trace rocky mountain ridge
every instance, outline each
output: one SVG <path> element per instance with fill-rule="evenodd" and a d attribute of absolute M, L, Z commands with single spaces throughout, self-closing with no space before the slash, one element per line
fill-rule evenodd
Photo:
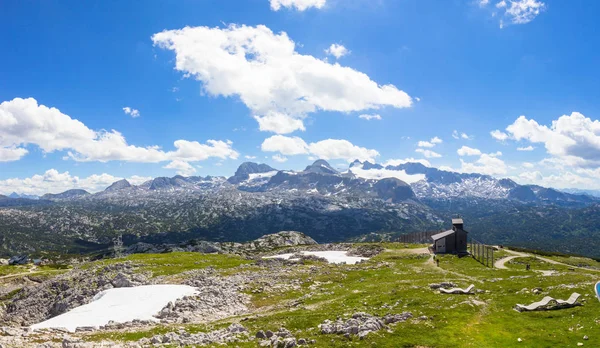
<path fill-rule="evenodd" d="M 368 235 L 370 240 L 375 236 L 447 228 L 444 224 L 452 214 L 459 213 L 469 217 L 473 236 L 488 238 L 490 242 L 507 241 L 505 233 L 493 226 L 481 225 L 478 221 L 497 221 L 487 218 L 490 214 L 517 214 L 511 221 L 518 221 L 520 214 L 526 214 L 528 219 L 541 219 L 546 206 L 553 206 L 564 215 L 572 214 L 586 216 L 585 224 L 578 224 L 578 233 L 591 234 L 600 223 L 583 209 L 596 207 L 597 200 L 588 196 L 569 194 L 537 186 L 519 185 L 512 181 L 478 174 L 462 174 L 426 167 L 418 163 L 408 163 L 387 167 L 367 162 L 354 162 L 348 171 L 340 172 L 321 159 L 299 171 L 278 170 L 266 165 L 244 162 L 233 177 L 158 177 L 137 186 L 121 179 L 102 192 L 90 194 L 82 190 L 70 190 L 60 194 L 45 195 L 39 200 L 1 198 L 0 206 L 0 252 L 8 254 L 46 250 L 61 252 L 87 252 L 109 247 L 114 237 L 121 234 L 127 246 L 137 243 L 174 245 L 194 239 L 216 242 L 228 241 L 245 242 L 264 235 L 284 230 L 302 231 L 319 242 L 337 242 Z M 559 226 L 557 234 L 566 236 L 572 233 L 567 226 Z M 522 238 L 513 234 L 511 238 L 520 242 L 539 238 Z M 547 230 L 525 231 L 541 237 Z M 398 178 L 408 176 L 419 180 L 408 183 Z M 563 242 L 560 238 L 550 248 L 560 248 Z M 387 177 L 372 175 L 384 169 Z M 492 236 L 490 230 L 499 231 Z"/>

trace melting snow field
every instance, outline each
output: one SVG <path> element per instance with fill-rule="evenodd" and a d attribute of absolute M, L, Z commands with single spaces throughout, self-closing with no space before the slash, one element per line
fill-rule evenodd
<path fill-rule="evenodd" d="M 313 255 L 319 257 L 325 258 L 329 263 L 337 263 L 335 264 L 344 263 L 353 265 L 363 260 L 368 260 L 369 258 L 364 257 L 348 256 L 346 251 L 302 251 L 301 253 L 305 255 Z M 291 260 L 299 260 L 291 257 L 295 254 L 289 253 L 287 254 L 283 254 L 265 257 L 266 259 L 271 258 L 277 258 Z"/>
<path fill-rule="evenodd" d="M 185 285 L 149 285 L 134 287 L 109 289 L 98 293 L 90 303 L 73 309 L 65 313 L 40 323 L 32 325 L 30 329 L 57 328 L 64 328 L 74 332 L 77 327 L 97 327 L 105 325 L 110 321 L 122 323 L 131 321 L 135 319 L 156 321 L 155 315 L 169 303 L 185 296 L 195 295 L 198 291 L 193 287 Z"/>

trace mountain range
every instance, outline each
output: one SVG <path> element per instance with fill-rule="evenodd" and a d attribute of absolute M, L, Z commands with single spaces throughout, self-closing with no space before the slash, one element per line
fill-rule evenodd
<path fill-rule="evenodd" d="M 69 252 L 87 252 L 110 247 L 115 236 L 122 235 L 126 245 L 137 242 L 166 243 L 198 239 L 213 241 L 248 241 L 270 233 L 286 230 L 302 231 L 319 242 L 331 242 L 377 238 L 388 239 L 403 233 L 446 228 L 450 217 L 461 214 L 472 237 L 490 243 L 500 243 L 553 251 L 570 251 L 593 256 L 600 256 L 589 244 L 599 234 L 600 221 L 600 198 L 582 194 L 573 194 L 534 185 L 520 185 L 509 179 L 498 179 L 487 175 L 459 173 L 428 167 L 420 163 L 406 163 L 385 166 L 375 163 L 355 161 L 342 173 L 323 160 L 317 160 L 301 171 L 278 170 L 267 165 L 249 162 L 243 163 L 232 177 L 158 177 L 139 185 L 133 185 L 126 180 L 117 181 L 101 192 L 91 193 L 76 188 L 57 194 L 46 194 L 38 199 L 0 197 L 0 251 L 5 254 L 42 251 Z"/>

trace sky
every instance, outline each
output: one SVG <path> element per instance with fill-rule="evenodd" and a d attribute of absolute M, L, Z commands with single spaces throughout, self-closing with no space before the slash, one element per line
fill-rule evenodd
<path fill-rule="evenodd" d="M 265 163 L 279 169 L 301 169 L 319 157 L 342 169 L 355 159 L 386 164 L 419 161 L 436 168 L 511 178 L 519 183 L 562 188 L 600 189 L 600 46 L 598 14 L 600 3 L 581 0 L 272 0 L 71 2 L 49 0 L 0 2 L 0 128 L 0 194 L 19 193 L 40 194 L 80 187 L 95 192 L 124 177 L 136 185 L 152 177 L 180 175 L 231 175 L 244 160 Z"/>

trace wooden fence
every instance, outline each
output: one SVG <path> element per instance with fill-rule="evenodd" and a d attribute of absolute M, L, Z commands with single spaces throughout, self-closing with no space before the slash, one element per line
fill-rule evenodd
<path fill-rule="evenodd" d="M 479 262 L 487 267 L 494 268 L 494 254 L 495 248 L 480 242 L 472 238 L 471 237 L 470 248 L 470 252 L 473 258 Z"/>
<path fill-rule="evenodd" d="M 425 244 L 423 243 L 431 244 L 432 242 L 431 236 L 440 233 L 440 231 L 429 231 L 427 232 L 418 232 L 406 234 L 403 234 L 398 237 L 397 241 L 401 243 L 418 244 Z"/>

